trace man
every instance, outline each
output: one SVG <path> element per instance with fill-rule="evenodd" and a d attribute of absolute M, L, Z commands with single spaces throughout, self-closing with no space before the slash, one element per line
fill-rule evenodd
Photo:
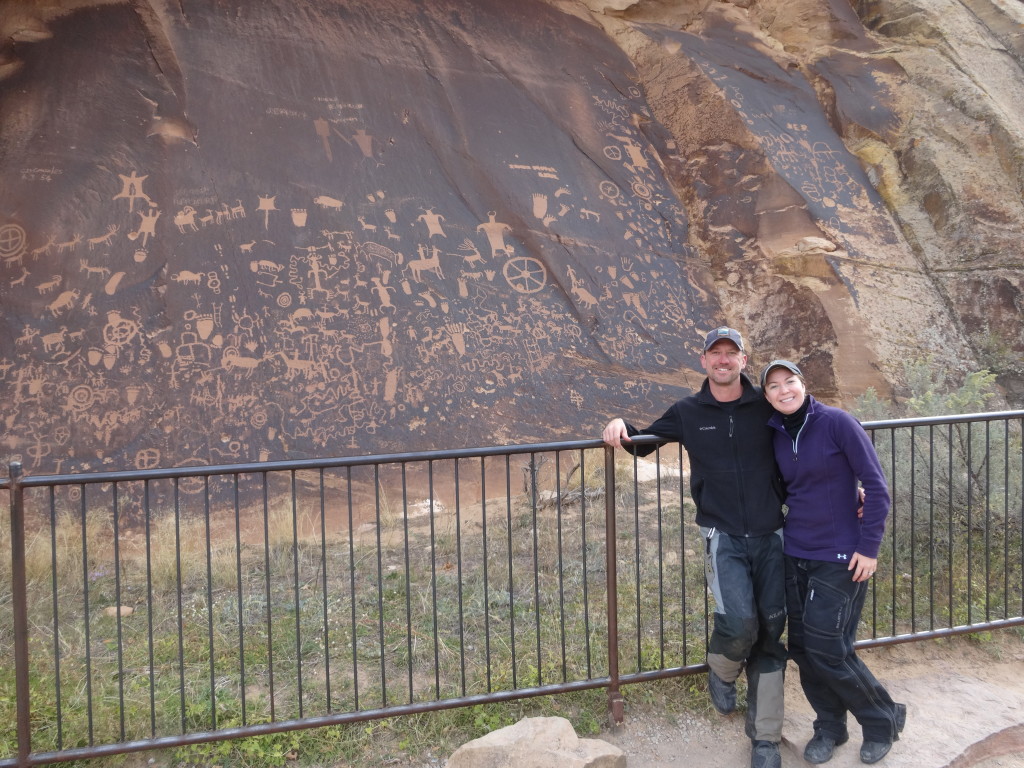
<path fill-rule="evenodd" d="M 707 376 L 699 392 L 677 402 L 643 432 L 681 443 L 690 457 L 690 492 L 697 508 L 696 521 L 705 540 L 706 579 L 715 599 L 714 626 L 708 649 L 709 690 L 714 708 L 722 714 L 730 714 L 736 707 L 736 678 L 745 667 L 748 681 L 747 735 L 752 741 L 751 768 L 779 768 L 786 650 L 780 640 L 785 624 L 785 590 L 782 539 L 782 486 L 774 456 L 772 431 L 766 424 L 774 411 L 743 371 L 748 360 L 740 332 L 725 326 L 707 333 L 700 359 Z M 604 428 L 603 441 L 641 456 L 653 452 L 657 445 L 625 446 L 641 431 L 617 417 Z"/>

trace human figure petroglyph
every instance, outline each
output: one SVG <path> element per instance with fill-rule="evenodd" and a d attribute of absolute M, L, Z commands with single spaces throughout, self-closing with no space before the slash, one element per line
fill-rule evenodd
<path fill-rule="evenodd" d="M 446 237 L 441 225 L 445 218 L 442 214 L 435 213 L 431 207 L 430 209 L 424 209 L 424 213 L 417 217 L 416 221 L 422 221 L 427 227 L 429 239 L 435 236 Z"/>
<path fill-rule="evenodd" d="M 149 211 L 139 212 L 140 222 L 138 230 L 126 234 L 129 240 L 134 241 L 141 236 L 143 248 L 148 244 L 148 239 L 151 235 L 155 236 L 155 231 L 156 223 L 162 212 L 152 207 Z"/>
<path fill-rule="evenodd" d="M 512 232 L 511 227 L 507 224 L 496 220 L 497 215 L 495 211 L 488 211 L 488 221 L 482 223 L 477 226 L 476 231 L 483 231 L 487 237 L 492 253 L 492 257 L 496 257 L 500 253 L 506 255 L 511 255 L 512 249 L 505 242 L 504 237 L 505 233 Z"/>
<path fill-rule="evenodd" d="M 256 210 L 264 212 L 265 226 L 265 230 L 269 230 L 269 214 L 272 212 L 277 211 L 275 203 L 276 201 L 276 196 L 266 196 L 258 195 L 259 202 Z"/>
<path fill-rule="evenodd" d="M 379 277 L 371 277 L 371 281 L 374 285 L 374 289 L 380 302 L 380 309 L 393 309 L 395 308 L 391 301 L 391 293 L 397 291 L 394 287 L 387 285 L 387 279 Z"/>
<path fill-rule="evenodd" d="M 112 200 L 125 199 L 129 199 L 129 212 L 134 212 L 134 204 L 136 199 L 143 199 L 150 207 L 154 205 L 149 197 L 142 189 L 143 183 L 149 176 L 138 176 L 136 171 L 133 170 L 129 176 L 118 174 L 122 182 L 122 190 L 112 198 Z"/>
<path fill-rule="evenodd" d="M 90 238 L 87 239 L 87 246 L 90 251 L 94 250 L 97 246 L 102 245 L 109 246 L 112 242 L 119 229 L 118 225 L 110 224 L 112 225 L 108 225 L 106 233 L 103 235 Z"/>

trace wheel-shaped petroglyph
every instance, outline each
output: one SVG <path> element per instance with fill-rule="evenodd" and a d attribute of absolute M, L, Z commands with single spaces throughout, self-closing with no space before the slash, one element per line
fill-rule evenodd
<path fill-rule="evenodd" d="M 519 293 L 533 293 L 542 289 L 546 283 L 546 269 L 541 261 L 533 257 L 517 256 L 508 260 L 503 267 L 503 275 L 510 286 Z"/>

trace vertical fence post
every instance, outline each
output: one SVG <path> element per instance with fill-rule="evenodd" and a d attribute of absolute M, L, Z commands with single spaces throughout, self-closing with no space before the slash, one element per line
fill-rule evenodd
<path fill-rule="evenodd" d="M 27 605 L 26 582 L 24 498 L 21 481 L 23 470 L 20 462 L 13 462 L 9 464 L 10 487 L 12 588 L 12 600 L 16 697 L 16 726 L 18 749 L 17 766 L 29 766 L 28 760 L 31 750 L 31 721 Z"/>
<path fill-rule="evenodd" d="M 614 447 L 605 446 L 605 471 L 606 551 L 608 667 L 609 680 L 608 689 L 608 707 L 610 716 L 615 724 L 622 723 L 624 718 L 624 702 L 620 691 L 617 613 L 617 570 Z"/>

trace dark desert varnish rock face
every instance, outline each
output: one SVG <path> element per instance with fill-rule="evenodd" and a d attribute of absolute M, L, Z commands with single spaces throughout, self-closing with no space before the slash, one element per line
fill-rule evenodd
<path fill-rule="evenodd" d="M 885 57 L 857 57 L 868 45 L 855 17 L 843 18 L 850 49 L 816 61 L 814 72 L 835 95 L 827 111 L 802 73 L 786 67 L 726 17 L 709 16 L 700 35 L 647 25 L 636 29 L 696 73 L 737 127 L 736 137 L 688 157 L 652 112 L 637 69 L 603 29 L 542 3 L 389 1 L 373 3 L 181 3 L 159 9 L 108 2 L 33 18 L 33 6 L 13 2 L 0 69 L 0 393 L 4 451 L 34 473 L 390 452 L 581 437 L 596 434 L 610 413 L 651 417 L 699 383 L 698 342 L 703 331 L 739 311 L 760 343 L 800 359 L 827 392 L 842 375 L 832 355 L 841 339 L 825 301 L 840 293 L 846 326 L 890 323 L 901 305 L 879 305 L 892 269 L 909 251 L 862 167 L 834 131 L 850 124 L 883 138 L 895 129 L 879 76 L 899 75 Z M 767 279 L 734 276 L 767 273 L 750 255 L 794 234 L 826 235 L 831 248 L 779 259 Z M 851 363 L 879 352 L 865 344 L 844 357 Z M 812 327 L 818 348 L 791 352 Z M 931 294 L 914 289 L 914 300 L 931 307 Z M 826 285 L 818 297 L 807 276 Z"/>

